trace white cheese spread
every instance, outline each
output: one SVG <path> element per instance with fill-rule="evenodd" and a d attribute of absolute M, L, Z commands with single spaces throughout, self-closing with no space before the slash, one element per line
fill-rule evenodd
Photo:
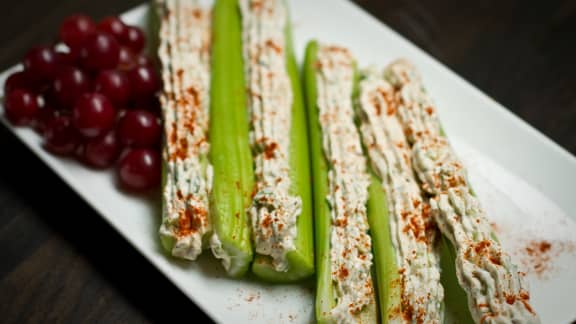
<path fill-rule="evenodd" d="M 456 249 L 456 266 L 459 283 L 467 293 L 469 308 L 475 321 L 479 323 L 539 323 L 539 319 L 529 302 L 529 295 L 526 284 L 514 265 L 492 233 L 484 212 L 467 181 L 465 170 L 442 133 L 440 123 L 430 99 L 425 92 L 415 69 L 408 63 L 401 60 L 390 65 L 385 74 L 397 91 L 399 105 L 397 114 L 403 125 L 405 133 L 412 146 L 413 165 L 424 190 L 432 196 L 430 200 L 433 216 L 441 231 L 449 238 Z"/>
<path fill-rule="evenodd" d="M 286 66 L 285 31 L 287 20 L 287 12 L 284 1 L 280 0 L 239 0 L 242 18 L 243 51 L 249 110 L 251 117 L 251 126 L 250 138 L 255 164 L 256 187 L 252 203 L 248 211 L 251 219 L 253 239 L 257 253 L 270 256 L 275 270 L 284 272 L 290 268 L 285 253 L 295 249 L 295 240 L 297 233 L 297 219 L 301 212 L 301 198 L 290 193 L 291 186 L 289 158 L 292 106 L 292 89 Z"/>
<path fill-rule="evenodd" d="M 444 293 L 440 280 L 440 274 L 437 230 L 430 213 L 430 207 L 424 200 L 418 184 L 413 174 L 410 157 L 410 149 L 396 115 L 396 105 L 394 97 L 394 88 L 374 70 L 368 70 L 364 79 L 360 82 L 359 109 L 362 137 L 374 170 L 382 180 L 382 185 L 387 197 L 388 204 L 391 236 L 401 280 L 401 318 L 397 320 L 409 323 L 443 323 L 443 313 L 442 308 Z"/>
<path fill-rule="evenodd" d="M 209 149 L 207 138 L 209 112 L 210 44 L 210 13 L 202 9 L 196 1 L 158 0 L 159 15 L 161 20 L 160 33 L 160 41 L 158 53 L 162 66 L 163 91 L 161 98 L 164 132 L 163 158 L 165 162 L 165 183 L 163 189 L 163 209 L 162 222 L 159 232 L 162 240 L 174 256 L 194 260 L 202 252 L 203 236 L 211 230 L 209 219 L 209 195 L 211 190 L 212 172 L 207 156 Z"/>
<path fill-rule="evenodd" d="M 329 194 L 326 198 L 330 207 L 331 217 L 330 256 L 332 277 L 336 298 L 336 304 L 329 315 L 338 323 L 348 323 L 355 322 L 354 316 L 363 310 L 374 297 L 373 284 L 371 274 L 372 256 L 366 211 L 369 180 L 366 168 L 366 161 L 362 151 L 360 136 L 354 123 L 354 113 L 352 103 L 352 95 L 355 69 L 352 56 L 346 49 L 334 46 L 321 46 L 318 50 L 316 68 L 317 105 L 319 112 L 319 121 L 323 136 L 323 153 L 329 165 L 328 178 Z"/>

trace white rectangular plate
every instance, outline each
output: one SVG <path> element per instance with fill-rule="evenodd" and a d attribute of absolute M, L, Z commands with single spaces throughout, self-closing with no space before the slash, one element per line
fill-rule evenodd
<path fill-rule="evenodd" d="M 573 294 L 576 286 L 576 227 L 573 203 L 576 178 L 576 159 L 565 151 L 475 88 L 381 23 L 349 2 L 341 0 L 292 0 L 291 4 L 296 49 L 301 59 L 307 41 L 313 39 L 345 45 L 351 49 L 363 67 L 372 63 L 382 66 L 399 57 L 404 57 L 415 63 L 438 106 L 445 130 L 468 168 L 472 182 L 503 244 L 523 271 L 527 272 L 534 307 L 540 313 L 543 323 L 566 323 L 576 319 Z M 267 285 L 249 280 L 233 280 L 226 278 L 218 263 L 206 254 L 196 263 L 173 261 L 162 252 L 157 234 L 160 218 L 158 202 L 126 195 L 116 189 L 109 173 L 92 171 L 76 163 L 47 154 L 42 148 L 40 138 L 29 129 L 7 127 L 73 188 L 138 250 L 192 300 L 217 322 L 236 323 L 307 323 L 313 321 L 313 289 L 304 285 Z M 143 5 L 126 13 L 123 17 L 127 23 L 146 26 L 148 7 Z M 9 72 L 5 72 L 0 77 L 1 85 Z M 549 248 L 541 242 L 551 243 Z"/>

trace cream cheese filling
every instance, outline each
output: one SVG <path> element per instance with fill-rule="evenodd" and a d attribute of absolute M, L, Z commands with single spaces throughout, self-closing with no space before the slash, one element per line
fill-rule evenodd
<path fill-rule="evenodd" d="M 410 149 L 396 115 L 396 106 L 394 96 L 394 89 L 376 70 L 369 70 L 360 84 L 359 105 L 362 138 L 374 170 L 382 180 L 382 185 L 388 201 L 391 236 L 400 273 L 402 318 L 397 320 L 409 323 L 443 323 L 443 313 L 442 308 L 444 293 L 440 280 L 439 253 L 438 249 L 437 230 L 430 213 L 430 207 L 424 200 L 413 173 L 410 157 Z"/>
<path fill-rule="evenodd" d="M 163 241 L 173 242 L 171 254 L 177 257 L 193 260 L 201 253 L 203 246 L 203 236 L 211 230 L 208 212 L 212 178 L 212 170 L 207 157 L 209 149 L 207 138 L 209 106 L 210 56 L 210 13 L 201 8 L 197 1 L 158 0 L 159 13 L 161 21 L 160 33 L 159 56 L 162 66 L 163 91 L 161 98 L 164 132 L 163 158 L 165 162 L 165 183 L 163 189 L 164 208 L 159 232 Z"/>
<path fill-rule="evenodd" d="M 290 166 L 289 161 L 292 103 L 292 93 L 291 82 L 286 69 L 285 31 L 287 20 L 287 10 L 283 0 L 239 0 L 242 19 L 243 51 L 249 110 L 252 124 L 250 138 L 254 158 L 256 182 L 255 192 L 252 203 L 248 210 L 252 226 L 252 234 L 256 252 L 272 257 L 272 264 L 277 271 L 289 271 L 289 264 L 286 258 L 288 252 L 295 249 L 295 241 L 297 233 L 297 219 L 301 212 L 302 201 L 300 197 L 291 194 Z"/>
<path fill-rule="evenodd" d="M 354 78 L 354 62 L 352 56 L 346 49 L 334 46 L 326 46 L 321 45 L 318 50 L 316 68 L 317 105 L 319 110 L 319 120 L 323 136 L 323 152 L 329 167 L 328 176 L 329 194 L 326 198 L 329 204 L 331 214 L 330 247 L 331 269 L 336 298 L 336 305 L 331 311 L 331 318 L 340 323 L 356 322 L 354 316 L 363 310 L 374 297 L 373 284 L 371 274 L 372 257 L 371 248 L 371 239 L 369 235 L 366 208 L 369 180 L 366 168 L 366 161 L 362 151 L 360 136 L 354 123 L 354 113 L 352 103 L 352 94 Z"/>
<path fill-rule="evenodd" d="M 467 182 L 465 169 L 442 134 L 441 126 L 432 103 L 425 91 L 415 69 L 408 63 L 401 60 L 390 65 L 384 74 L 397 90 L 399 106 L 397 114 L 404 127 L 404 131 L 412 147 L 413 166 L 424 190 L 432 196 L 430 200 L 433 216 L 441 231 L 450 239 L 456 250 L 456 270 L 459 282 L 468 295 L 469 308 L 475 321 L 479 323 L 539 323 L 539 319 L 529 303 L 529 294 L 523 278 L 493 235 L 483 210 Z"/>

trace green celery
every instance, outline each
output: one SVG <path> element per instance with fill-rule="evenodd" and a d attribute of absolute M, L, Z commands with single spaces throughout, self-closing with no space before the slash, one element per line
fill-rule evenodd
<path fill-rule="evenodd" d="M 445 290 L 445 295 L 444 299 L 447 316 L 452 318 L 457 319 L 457 323 L 474 323 L 468 307 L 468 301 L 466 293 L 458 282 L 456 272 L 456 260 L 455 251 L 450 241 L 446 237 L 442 237 L 441 248 L 441 256 L 440 263 L 442 271 L 441 274 L 441 283 Z"/>
<path fill-rule="evenodd" d="M 329 194 L 328 179 L 328 166 L 322 146 L 323 141 L 322 130 L 319 121 L 317 102 L 316 75 L 316 61 L 318 49 L 318 44 L 315 40 L 307 44 L 304 68 L 304 84 L 308 116 L 308 125 L 310 140 L 310 154 L 312 161 L 313 194 L 314 210 L 314 218 L 316 261 L 316 289 L 315 312 L 317 323 L 332 323 L 334 319 L 330 318 L 330 311 L 335 305 L 335 293 L 332 280 L 330 250 L 331 217 L 329 205 L 326 198 Z M 377 323 L 377 313 L 375 301 L 369 304 L 357 317 L 359 323 Z"/>
<path fill-rule="evenodd" d="M 300 280 L 310 276 L 314 273 L 314 246 L 310 171 L 310 160 L 308 148 L 308 135 L 306 123 L 306 115 L 299 75 L 298 68 L 293 50 L 290 18 L 285 29 L 286 41 L 286 67 L 291 81 L 293 98 L 292 111 L 292 122 L 290 136 L 290 160 L 291 194 L 301 197 L 302 209 L 297 221 L 297 236 L 295 242 L 295 250 L 288 252 L 286 256 L 290 267 L 287 272 L 276 272 L 270 264 L 270 258 L 258 255 L 255 259 L 252 269 L 256 276 L 271 282 L 291 282 Z"/>
<path fill-rule="evenodd" d="M 330 267 L 330 226 L 331 226 L 329 205 L 325 198 L 328 196 L 328 166 L 325 160 L 322 145 L 322 132 L 318 120 L 318 110 L 316 104 L 317 98 L 315 68 L 315 63 L 318 50 L 318 43 L 314 41 L 307 45 L 304 69 L 304 79 L 308 118 L 308 125 L 310 140 L 310 150 L 312 169 L 315 228 L 316 269 L 317 276 L 316 299 L 315 303 L 316 317 L 319 323 L 325 322 L 330 311 L 334 304 L 334 296 L 332 288 L 331 272 Z"/>
<path fill-rule="evenodd" d="M 368 212 L 368 219 L 371 231 L 372 243 L 375 267 L 377 292 L 379 304 L 381 322 L 386 323 L 398 320 L 398 316 L 401 316 L 401 296 L 400 277 L 395 257 L 396 253 L 391 241 L 391 236 L 389 224 L 389 218 L 386 194 L 379 179 L 373 173 L 369 189 Z"/>
<path fill-rule="evenodd" d="M 229 55 L 242 52 L 240 15 L 235 0 L 217 0 L 213 10 L 212 78 L 211 83 L 210 131 L 209 135 L 211 147 L 210 156 L 214 171 L 211 207 L 214 232 L 218 235 L 224 249 L 231 257 L 231 266 L 227 274 L 236 277 L 244 275 L 248 269 L 253 256 L 249 224 L 246 209 L 250 202 L 250 196 L 253 184 L 253 175 L 251 154 L 248 139 L 248 118 L 246 108 L 243 61 L 241 55 Z"/>

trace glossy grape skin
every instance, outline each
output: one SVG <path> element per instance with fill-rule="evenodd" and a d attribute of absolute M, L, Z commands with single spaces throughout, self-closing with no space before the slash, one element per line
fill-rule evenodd
<path fill-rule="evenodd" d="M 43 135 L 46 129 L 47 124 L 49 123 L 51 119 L 61 114 L 62 113 L 46 103 L 43 103 L 40 107 L 32 124 L 33 128 L 39 135 Z"/>
<path fill-rule="evenodd" d="M 96 26 L 93 20 L 89 17 L 85 15 L 77 14 L 76 15 L 72 15 L 65 18 L 60 27 L 59 33 L 59 37 L 61 41 L 67 45 L 72 48 L 79 49 L 87 37 L 93 35 L 96 31 Z"/>
<path fill-rule="evenodd" d="M 130 84 L 128 78 L 123 71 L 115 70 L 104 70 L 99 73 L 95 82 L 95 91 L 104 95 L 117 107 L 121 107 L 126 105 L 130 98 Z"/>
<path fill-rule="evenodd" d="M 138 54 L 142 52 L 144 48 L 146 40 L 144 32 L 140 28 L 132 26 L 128 26 L 123 38 L 122 43 L 126 46 L 133 50 L 134 53 Z"/>
<path fill-rule="evenodd" d="M 87 141 L 84 146 L 82 154 L 83 156 L 83 161 L 89 165 L 96 168 L 108 168 L 114 164 L 121 152 L 122 148 L 117 138 L 115 131 L 111 130 L 106 135 Z"/>
<path fill-rule="evenodd" d="M 111 35 L 117 39 L 120 43 L 127 36 L 128 28 L 122 21 L 119 17 L 115 16 L 107 16 L 100 21 L 97 26 L 98 30 L 102 31 Z"/>
<path fill-rule="evenodd" d="M 39 82 L 49 81 L 57 74 L 59 67 L 59 62 L 55 51 L 49 46 L 38 46 L 30 49 L 26 54 L 23 61 L 24 66 L 30 79 Z"/>
<path fill-rule="evenodd" d="M 56 102 L 60 108 L 68 109 L 73 107 L 79 97 L 83 94 L 90 91 L 92 87 L 92 83 L 87 74 L 80 69 L 75 67 L 68 66 L 61 69 L 55 78 L 52 84 L 52 93 Z"/>
<path fill-rule="evenodd" d="M 114 124 L 116 116 L 116 112 L 110 101 L 103 95 L 98 93 L 97 93 L 85 93 L 77 101 L 73 111 L 73 123 L 77 130 L 86 138 L 94 138 L 103 135 L 109 131 Z"/>
<path fill-rule="evenodd" d="M 14 126 L 26 126 L 31 125 L 34 120 L 39 109 L 38 100 L 37 96 L 33 93 L 29 91 L 21 89 L 15 89 L 6 95 L 4 109 L 5 116 Z"/>
<path fill-rule="evenodd" d="M 161 128 L 159 120 L 153 113 L 143 110 L 128 110 L 118 123 L 118 132 L 119 138 L 123 145 L 138 147 L 155 147 L 159 144 L 161 136 Z"/>
<path fill-rule="evenodd" d="M 138 66 L 131 70 L 130 70 L 128 74 L 131 85 L 133 99 L 140 99 L 153 97 L 160 88 L 161 82 L 157 73 L 153 67 L 149 66 Z"/>
<path fill-rule="evenodd" d="M 120 46 L 117 40 L 112 36 L 103 32 L 98 32 L 88 37 L 83 46 L 81 52 L 81 59 L 83 67 L 91 71 L 100 71 L 100 70 L 116 68 L 119 61 Z"/>
<path fill-rule="evenodd" d="M 28 86 L 29 83 L 27 77 L 26 73 L 23 71 L 19 71 L 11 74 L 8 77 L 5 81 L 4 86 L 4 94 L 7 94 L 16 89 L 21 89 L 25 90 L 29 89 Z"/>
<path fill-rule="evenodd" d="M 72 155 L 81 142 L 81 138 L 77 131 L 72 124 L 72 120 L 70 116 L 66 114 L 55 116 L 46 123 L 44 133 L 44 147 L 51 152 L 58 155 Z"/>
<path fill-rule="evenodd" d="M 121 46 L 119 54 L 118 70 L 119 69 L 123 71 L 128 71 L 135 67 L 136 66 L 138 61 L 138 57 L 135 55 L 131 49 L 125 46 Z"/>
<path fill-rule="evenodd" d="M 121 158 L 117 167 L 117 176 L 121 187 L 133 191 L 143 191 L 158 187 L 161 179 L 161 158 L 158 150 L 148 149 L 136 148 L 134 149 L 129 149 Z"/>

